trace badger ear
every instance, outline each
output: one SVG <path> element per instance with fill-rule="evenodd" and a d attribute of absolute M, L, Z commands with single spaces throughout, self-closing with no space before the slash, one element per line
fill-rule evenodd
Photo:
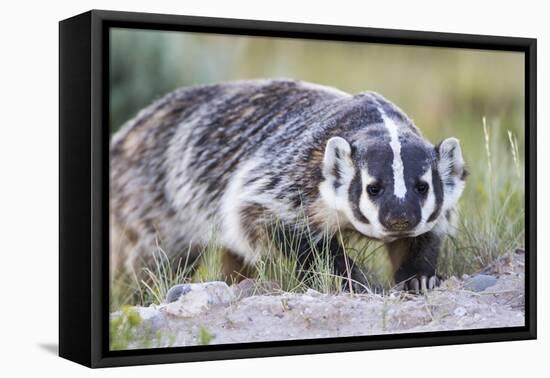
<path fill-rule="evenodd" d="M 438 158 L 438 169 L 440 177 L 442 181 L 444 192 L 444 208 L 450 208 L 455 205 L 463 190 L 467 173 L 464 162 L 459 140 L 452 137 L 444 140 L 436 147 Z"/>
<path fill-rule="evenodd" d="M 327 141 L 323 162 L 323 170 L 322 168 L 323 176 L 328 180 L 335 180 L 335 182 L 341 182 L 344 177 L 353 174 L 353 164 L 351 158 L 351 148 L 348 142 L 343 137 L 332 137 Z"/>

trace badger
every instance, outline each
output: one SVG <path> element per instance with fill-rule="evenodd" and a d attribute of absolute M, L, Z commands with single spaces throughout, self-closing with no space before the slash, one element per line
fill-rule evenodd
<path fill-rule="evenodd" d="M 452 136 L 433 146 L 403 111 L 378 93 L 367 91 L 354 95 L 329 87 L 296 80 L 274 79 L 239 81 L 177 89 L 148 106 L 112 136 L 110 148 L 111 269 L 140 272 L 159 243 L 169 256 L 194 256 L 215 238 L 224 252 L 223 269 L 227 277 L 252 265 L 266 253 L 274 253 L 266 246 L 269 240 L 285 240 L 285 232 L 300 236 L 292 247 L 301 268 L 310 267 L 316 244 L 328 244 L 334 274 L 349 278 L 350 283 L 366 284 L 365 273 L 347 256 L 340 235 L 343 230 L 385 243 L 395 280 L 405 290 L 428 290 L 440 285 L 436 266 L 443 239 L 456 228 L 457 204 L 465 185 L 466 171 L 459 141 Z M 273 227 L 274 219 L 280 227 Z"/>

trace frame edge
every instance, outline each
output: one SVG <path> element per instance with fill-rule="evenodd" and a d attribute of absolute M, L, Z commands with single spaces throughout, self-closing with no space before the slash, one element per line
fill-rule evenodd
<path fill-rule="evenodd" d="M 418 41 L 437 41 L 432 45 L 458 45 L 474 48 L 486 48 L 491 44 L 495 50 L 509 47 L 526 54 L 526 93 L 526 112 L 529 116 L 525 131 L 530 130 L 529 143 L 529 169 L 531 182 L 526 177 L 526 181 L 530 186 L 530 201 L 528 205 L 530 224 L 528 239 L 532 250 L 536 251 L 536 59 L 536 39 L 448 33 L 440 33 L 339 26 L 201 17 L 93 10 L 85 14 L 89 19 L 89 58 L 84 64 L 90 69 L 91 81 L 88 87 L 90 97 L 87 105 L 90 112 L 86 125 L 91 125 L 88 157 L 91 169 L 88 173 L 92 180 L 86 190 L 92 190 L 88 197 L 78 197 L 91 202 L 90 226 L 91 236 L 88 260 L 91 264 L 91 275 L 88 281 L 92 294 L 90 298 L 89 317 L 90 350 L 85 365 L 92 367 L 101 367 L 245 358 L 397 348 L 536 339 L 536 260 L 534 252 L 529 263 L 529 279 L 527 284 L 532 290 L 528 293 L 529 326 L 524 330 L 514 332 L 508 331 L 474 337 L 463 335 L 444 336 L 440 335 L 426 336 L 413 340 L 373 340 L 357 342 L 326 344 L 283 346 L 267 346 L 257 349 L 250 346 L 232 350 L 187 352 L 163 352 L 126 356 L 112 356 L 103 352 L 104 338 L 102 328 L 108 326 L 102 319 L 103 306 L 99 305 L 104 298 L 102 277 L 107 269 L 103 263 L 101 243 L 105 236 L 101 229 L 102 199 L 98 198 L 104 178 L 101 168 L 104 163 L 100 149 L 105 148 L 102 130 L 102 113 L 105 107 L 102 91 L 105 85 L 102 68 L 102 57 L 105 42 L 104 25 L 110 22 L 133 22 L 152 25 L 164 22 L 173 26 L 184 25 L 210 27 L 219 30 L 226 28 L 243 32 L 259 28 L 264 33 L 273 28 L 285 33 L 297 33 L 299 29 L 306 33 L 325 35 L 331 34 L 344 38 L 358 32 L 365 39 L 371 32 L 374 37 L 389 43 L 431 45 L 427 42 L 423 44 Z M 412 34 L 413 38 L 403 39 L 406 34 Z M 481 38 L 482 43 L 474 43 L 475 38 Z M 60 188 L 62 183 L 60 166 Z M 60 98 L 60 115 L 62 103 Z"/>
<path fill-rule="evenodd" d="M 92 342 L 90 317 L 92 292 L 91 287 L 90 250 L 90 153 L 91 149 L 90 136 L 90 87 L 92 80 L 90 63 L 91 49 L 90 27 L 91 13 L 89 12 L 59 22 L 59 356 L 90 367 L 90 350 Z"/>

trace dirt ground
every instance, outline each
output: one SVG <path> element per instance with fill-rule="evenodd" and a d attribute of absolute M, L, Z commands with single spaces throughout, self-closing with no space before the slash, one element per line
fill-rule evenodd
<path fill-rule="evenodd" d="M 349 294 L 327 295 L 311 291 L 304 294 L 286 293 L 269 293 L 253 296 L 244 286 L 228 288 L 222 284 L 209 291 L 186 291 L 172 303 L 135 308 L 143 320 L 136 332 L 142 336 L 129 343 L 128 348 L 141 348 L 143 338 L 155 335 L 155 347 L 234 343 L 384 334 L 520 326 L 524 326 L 524 290 L 525 278 L 523 249 L 501 258 L 478 274 L 471 277 L 451 278 L 443 282 L 441 287 L 424 295 L 416 295 L 396 291 L 384 295 L 374 294 L 353 295 Z"/>

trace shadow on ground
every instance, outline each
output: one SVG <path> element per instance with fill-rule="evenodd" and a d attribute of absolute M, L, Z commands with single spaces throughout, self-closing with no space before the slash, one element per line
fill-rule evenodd
<path fill-rule="evenodd" d="M 42 343 L 37 345 L 43 350 L 50 353 L 51 354 L 53 354 L 57 356 L 59 351 L 59 347 L 57 343 Z"/>

